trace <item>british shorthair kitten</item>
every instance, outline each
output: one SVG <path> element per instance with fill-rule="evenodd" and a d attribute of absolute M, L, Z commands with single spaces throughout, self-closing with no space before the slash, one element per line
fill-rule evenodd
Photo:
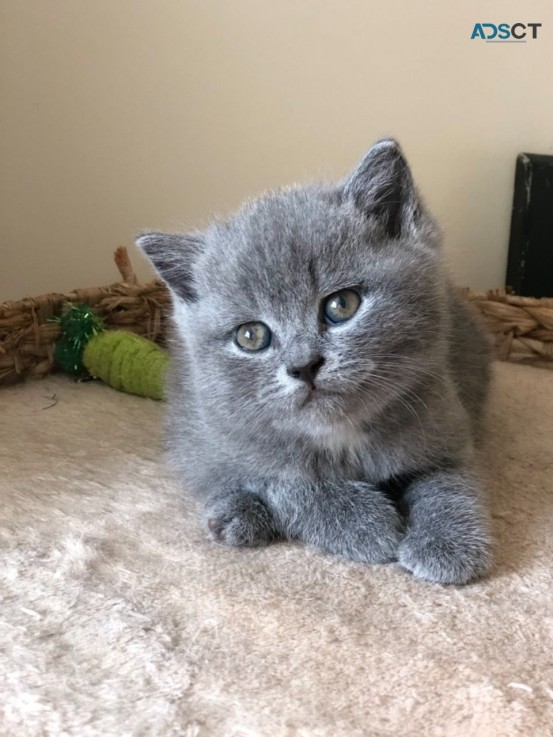
<path fill-rule="evenodd" d="M 248 202 L 232 217 L 192 234 L 145 233 L 137 241 L 171 291 L 175 332 L 166 439 L 170 458 L 183 486 L 203 500 L 207 528 L 216 541 L 233 546 L 259 546 L 278 538 L 297 539 L 344 558 L 371 564 L 396 561 L 423 580 L 460 585 L 485 574 L 491 564 L 491 551 L 486 508 L 472 466 L 473 443 L 483 409 L 489 374 L 488 343 L 443 270 L 440 234 L 417 193 L 406 160 L 395 140 L 378 140 L 350 176 L 337 184 L 284 188 Z"/>

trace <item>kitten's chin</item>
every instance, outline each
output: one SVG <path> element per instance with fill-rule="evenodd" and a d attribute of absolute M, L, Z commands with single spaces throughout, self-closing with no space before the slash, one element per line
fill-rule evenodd
<path fill-rule="evenodd" d="M 308 439 L 316 446 L 332 452 L 339 452 L 344 449 L 359 446 L 363 441 L 364 435 L 361 424 L 355 421 L 346 405 L 344 396 L 340 393 L 328 391 L 316 391 L 301 397 L 297 402 L 293 411 L 282 415 L 273 423 L 275 429 L 293 437 Z"/>
<path fill-rule="evenodd" d="M 343 414 L 334 416 L 314 415 L 302 417 L 296 426 L 296 432 L 309 439 L 315 446 L 328 451 L 339 453 L 345 450 L 353 450 L 361 446 L 365 440 L 365 434 L 360 426 Z"/>

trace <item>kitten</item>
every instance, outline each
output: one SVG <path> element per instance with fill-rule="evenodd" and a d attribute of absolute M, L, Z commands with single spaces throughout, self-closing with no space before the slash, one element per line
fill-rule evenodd
<path fill-rule="evenodd" d="M 146 233 L 136 240 L 172 291 L 175 324 L 174 363 L 169 389 L 170 410 L 166 437 L 170 457 L 183 485 L 204 500 L 206 526 L 216 541 L 235 546 L 259 546 L 278 538 L 296 538 L 333 554 L 364 563 L 384 563 L 395 560 L 422 580 L 461 585 L 486 573 L 492 560 L 486 509 L 471 467 L 473 440 L 480 422 L 488 381 L 488 343 L 445 275 L 438 230 L 418 197 L 407 162 L 395 140 L 378 140 L 349 178 L 339 184 L 287 188 L 248 202 L 229 220 L 214 223 L 205 233 L 180 234 Z"/>

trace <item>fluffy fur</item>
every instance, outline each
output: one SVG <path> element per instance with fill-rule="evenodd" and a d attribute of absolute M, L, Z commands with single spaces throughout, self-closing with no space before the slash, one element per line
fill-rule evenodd
<path fill-rule="evenodd" d="M 338 184 L 291 188 L 267 194 L 247 204 L 232 217 L 194 235 L 146 233 L 137 240 L 173 293 L 176 333 L 167 441 L 171 460 L 183 484 L 204 499 L 207 528 L 218 542 L 240 546 L 261 545 L 279 537 L 300 539 L 328 552 L 366 563 L 383 563 L 396 559 L 419 578 L 442 583 L 466 583 L 489 570 L 490 544 L 481 493 L 471 470 L 473 440 L 479 424 L 488 380 L 488 344 L 451 286 L 443 266 L 439 232 L 420 200 L 403 154 L 394 140 L 377 141 L 351 176 Z M 321 312 L 324 297 L 344 288 L 355 288 L 361 297 L 360 309 L 349 321 L 333 326 L 324 323 Z M 234 340 L 236 327 L 251 321 L 263 321 L 273 331 L 273 344 L 256 354 L 243 351 Z M 291 374 L 294 368 L 323 359 L 313 386 Z"/>

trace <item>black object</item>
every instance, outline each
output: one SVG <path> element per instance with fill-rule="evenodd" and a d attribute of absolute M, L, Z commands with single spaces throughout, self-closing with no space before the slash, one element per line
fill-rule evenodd
<path fill-rule="evenodd" d="M 553 157 L 539 154 L 518 154 L 515 175 L 515 192 L 513 200 L 513 212 L 511 220 L 511 237 L 509 243 L 509 255 L 507 267 L 507 286 L 512 287 L 515 293 L 530 297 L 553 297 Z"/>
<path fill-rule="evenodd" d="M 535 297 L 553 297 L 553 156 L 521 153 L 517 158 L 506 284 L 512 288 L 516 294 Z"/>

